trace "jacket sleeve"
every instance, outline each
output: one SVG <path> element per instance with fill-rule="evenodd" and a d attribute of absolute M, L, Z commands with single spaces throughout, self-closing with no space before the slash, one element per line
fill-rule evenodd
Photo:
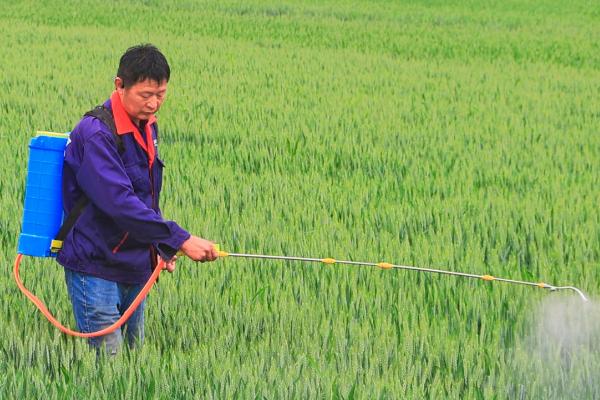
<path fill-rule="evenodd" d="M 101 132 L 97 132 L 85 141 L 83 151 L 83 158 L 76 175 L 77 182 L 90 201 L 137 241 L 154 245 L 158 250 L 161 256 L 166 259 L 172 258 L 183 243 L 190 237 L 189 233 L 172 221 L 166 221 L 158 213 L 141 201 L 135 193 L 131 182 L 116 148 L 113 138 Z"/>

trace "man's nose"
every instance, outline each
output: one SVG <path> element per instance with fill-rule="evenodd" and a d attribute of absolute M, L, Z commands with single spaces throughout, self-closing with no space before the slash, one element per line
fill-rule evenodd
<path fill-rule="evenodd" d="M 158 100 L 156 98 L 152 97 L 153 98 L 150 98 L 146 104 L 147 107 L 153 110 L 157 108 L 158 104 Z"/>

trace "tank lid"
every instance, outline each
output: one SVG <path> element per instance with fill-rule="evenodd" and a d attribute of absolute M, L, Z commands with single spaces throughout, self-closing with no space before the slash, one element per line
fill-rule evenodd
<path fill-rule="evenodd" d="M 64 133 L 59 132 L 41 131 L 37 131 L 36 133 L 36 137 L 43 136 L 53 137 L 64 138 L 68 138 L 70 134 L 70 132 Z"/>

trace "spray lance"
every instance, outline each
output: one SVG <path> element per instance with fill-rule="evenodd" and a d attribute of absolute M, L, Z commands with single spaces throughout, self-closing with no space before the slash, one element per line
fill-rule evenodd
<path fill-rule="evenodd" d="M 43 302 L 27 289 L 22 283 L 19 273 L 20 264 L 24 255 L 35 257 L 55 257 L 57 249 L 56 236 L 63 222 L 62 197 L 61 190 L 64 153 L 68 140 L 68 133 L 38 132 L 37 136 L 31 139 L 23 217 L 22 231 L 19 237 L 18 249 L 13 271 L 17 286 L 36 306 L 52 324 L 64 333 L 74 336 L 87 338 L 105 335 L 114 331 L 123 325 L 147 295 L 166 264 L 161 260 L 152 273 L 149 279 L 131 305 L 113 325 L 96 332 L 83 333 L 72 330 L 64 326 L 53 317 Z M 490 282 L 494 281 L 536 287 L 551 291 L 568 290 L 575 291 L 583 301 L 588 302 L 587 298 L 581 290 L 573 286 L 556 286 L 541 282 L 537 283 L 496 277 L 491 275 L 480 275 L 468 273 L 379 262 L 380 263 L 338 260 L 331 258 L 313 258 L 279 255 L 269 255 L 226 252 L 217 249 L 219 258 L 232 257 L 272 260 L 283 260 L 327 264 L 339 264 L 368 267 L 377 267 L 385 270 L 396 269 L 439 274 L 482 280 Z"/>
<path fill-rule="evenodd" d="M 307 262 L 318 262 L 326 264 L 343 264 L 348 265 L 377 267 L 384 270 L 396 269 L 455 276 L 475 279 L 479 279 L 490 282 L 495 281 L 541 288 L 551 291 L 567 290 L 571 290 L 576 292 L 585 303 L 588 299 L 581 290 L 573 286 L 556 286 L 541 282 L 531 282 L 497 277 L 490 275 L 480 275 L 453 271 L 394 264 L 383 262 L 378 263 L 357 261 L 338 260 L 331 258 L 312 258 L 285 256 L 267 255 L 236 253 L 230 253 L 223 251 L 219 251 L 219 257 L 235 257 L 276 260 L 283 260 Z"/>

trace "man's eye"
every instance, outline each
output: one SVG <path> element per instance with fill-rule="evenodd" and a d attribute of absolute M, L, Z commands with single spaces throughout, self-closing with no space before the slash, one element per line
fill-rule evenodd
<path fill-rule="evenodd" d="M 147 94 L 141 94 L 141 97 L 144 99 L 149 99 L 151 95 Z"/>

